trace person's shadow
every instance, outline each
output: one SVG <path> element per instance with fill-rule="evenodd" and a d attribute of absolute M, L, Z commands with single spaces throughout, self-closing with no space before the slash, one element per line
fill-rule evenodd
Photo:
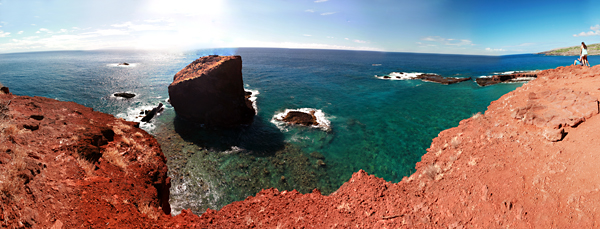
<path fill-rule="evenodd" d="M 263 121 L 255 115 L 253 123 L 248 126 L 242 126 L 234 128 L 226 128 L 204 127 L 185 120 L 179 117 L 175 117 L 174 124 L 175 130 L 184 140 L 192 142 L 197 145 L 211 150 L 220 151 L 226 151 L 236 147 L 247 150 L 256 156 L 271 156 L 277 151 L 283 149 L 285 146 L 283 133 L 272 123 Z"/>

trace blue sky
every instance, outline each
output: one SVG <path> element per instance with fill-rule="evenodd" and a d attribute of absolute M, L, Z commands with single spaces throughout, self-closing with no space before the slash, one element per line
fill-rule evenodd
<path fill-rule="evenodd" d="M 600 42 L 600 1 L 546 1 L 444 0 L 191 0 L 146 1 L 108 0 L 70 1 L 0 0 L 0 53 L 59 50 L 134 49 L 155 49 L 184 50 L 225 47 L 268 47 L 367 50 L 399 52 L 442 53 L 496 55 L 539 52 L 555 48 L 578 45 L 583 41 L 589 44 Z"/>

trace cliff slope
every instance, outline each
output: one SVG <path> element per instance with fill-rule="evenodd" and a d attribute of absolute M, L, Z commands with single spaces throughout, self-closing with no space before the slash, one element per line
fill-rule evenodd
<path fill-rule="evenodd" d="M 201 216 L 200 222 L 203 226 L 229 228 L 257 227 L 262 228 L 286 228 L 297 227 L 320 228 L 488 228 L 506 227 L 515 228 L 597 228 L 600 215 L 597 204 L 600 200 L 600 181 L 597 177 L 600 172 L 600 140 L 600 120 L 598 116 L 598 99 L 600 95 L 600 66 L 589 68 L 573 66 L 543 71 L 538 74 L 538 78 L 491 103 L 486 112 L 462 121 L 458 127 L 441 132 L 418 164 L 414 174 L 398 183 L 390 183 L 361 171 L 354 174 L 351 179 L 330 196 L 323 196 L 317 191 L 310 194 L 300 194 L 294 191 L 263 190 L 255 196 L 226 206 L 218 211 L 209 210 Z"/>
<path fill-rule="evenodd" d="M 170 208 L 168 203 L 170 182 L 167 173 L 166 160 L 157 141 L 151 135 L 136 127 L 138 123 L 128 122 L 72 102 L 63 102 L 41 97 L 17 96 L 0 92 L 0 228 L 159 228 L 170 227 Z"/>

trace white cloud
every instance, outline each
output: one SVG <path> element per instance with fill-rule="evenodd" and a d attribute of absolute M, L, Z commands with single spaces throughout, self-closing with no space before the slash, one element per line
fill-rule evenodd
<path fill-rule="evenodd" d="M 484 49 L 487 51 L 492 52 L 503 52 L 508 50 L 503 49 L 499 48 L 501 49 L 494 49 L 487 47 L 489 48 Z"/>
<path fill-rule="evenodd" d="M 125 35 L 129 35 L 129 32 L 124 30 L 114 29 L 100 29 L 102 30 L 97 30 L 93 32 L 90 32 L 82 33 L 82 35 L 97 36 L 106 36 Z"/>
<path fill-rule="evenodd" d="M 356 43 L 362 43 L 360 44 L 370 43 L 368 41 L 358 40 L 352 40 Z"/>
<path fill-rule="evenodd" d="M 34 32 L 37 33 L 38 33 L 38 34 L 42 32 L 38 31 Z"/>
<path fill-rule="evenodd" d="M 325 37 L 327 38 L 332 39 L 335 37 L 329 36 Z"/>
<path fill-rule="evenodd" d="M 24 33 L 24 31 L 20 31 L 16 34 L 20 34 L 19 35 Z"/>
<path fill-rule="evenodd" d="M 348 46 L 327 44 L 317 43 L 306 43 L 284 42 L 270 42 L 260 41 L 242 40 L 238 40 L 234 42 L 234 47 L 266 47 L 281 48 L 304 49 L 325 49 L 348 50 L 353 50 L 376 51 L 385 51 L 379 48 L 364 46 Z"/>
<path fill-rule="evenodd" d="M 349 38 L 344 38 L 345 40 L 349 40 Z"/>
<path fill-rule="evenodd" d="M 0 31 L 0 37 L 7 37 L 12 33 L 8 32 L 5 32 L 1 30 Z"/>
<path fill-rule="evenodd" d="M 312 9 L 308 9 L 304 11 L 307 12 L 313 13 L 316 11 Z"/>
<path fill-rule="evenodd" d="M 44 28 L 40 28 L 39 31 L 42 32 L 53 33 L 48 29 Z"/>
<path fill-rule="evenodd" d="M 326 2 L 329 0 L 316 0 L 313 2 L 317 3 Z"/>
<path fill-rule="evenodd" d="M 303 34 L 303 36 L 307 37 L 311 37 L 313 35 L 307 34 Z"/>
<path fill-rule="evenodd" d="M 459 39 L 461 40 L 453 39 L 449 39 L 443 38 L 439 36 L 429 36 L 427 37 L 421 38 L 421 40 L 431 42 L 435 42 L 440 43 L 445 45 L 454 46 L 473 46 L 476 45 L 472 43 L 472 41 L 465 39 Z"/>
<path fill-rule="evenodd" d="M 598 24 L 594 26 L 590 26 L 590 29 L 593 31 L 583 32 L 582 32 L 578 34 L 573 34 L 574 37 L 578 37 L 591 36 L 600 35 L 600 24 Z"/>
<path fill-rule="evenodd" d="M 521 47 L 526 46 L 531 46 L 537 44 L 535 43 L 523 43 L 519 45 L 517 45 Z"/>
<path fill-rule="evenodd" d="M 31 24 L 31 26 L 36 26 L 36 24 Z"/>
<path fill-rule="evenodd" d="M 155 23 L 151 24 L 135 24 L 130 21 L 127 22 L 119 24 L 114 24 L 110 25 L 113 27 L 120 28 L 126 28 L 133 31 L 162 31 L 173 30 L 172 26 L 174 26 L 174 24 L 163 25 L 159 25 Z"/>
<path fill-rule="evenodd" d="M 324 12 L 326 13 L 322 13 L 319 15 L 325 16 L 334 14 L 337 12 Z"/>

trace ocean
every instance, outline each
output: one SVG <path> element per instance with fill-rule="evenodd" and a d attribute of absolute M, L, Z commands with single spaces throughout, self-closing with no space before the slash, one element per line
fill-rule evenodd
<path fill-rule="evenodd" d="M 144 123 L 140 126 L 157 138 L 168 161 L 169 174 L 172 178 L 171 201 L 174 215 L 185 209 L 190 209 L 199 215 L 208 208 L 217 209 L 271 187 L 281 190 L 297 190 L 305 194 L 317 188 L 324 194 L 331 194 L 360 169 L 388 181 L 397 182 L 414 171 L 415 165 L 440 131 L 457 126 L 460 121 L 486 109 L 490 103 L 523 83 L 500 84 L 484 87 L 478 86 L 473 80 L 451 85 L 445 85 L 417 80 L 387 80 L 376 77 L 396 72 L 415 73 L 433 73 L 449 77 L 483 77 L 505 72 L 549 69 L 572 64 L 575 57 L 554 57 L 529 54 L 504 56 L 477 56 L 356 51 L 251 48 L 200 50 L 185 52 L 131 51 L 110 50 L 94 51 L 70 51 L 0 54 L 0 82 L 17 95 L 42 96 L 64 101 L 72 101 L 132 121 L 140 121 L 140 111 L 150 109 L 162 102 L 167 108 L 150 123 Z M 242 56 L 244 83 L 247 90 L 253 91 L 258 112 L 252 125 L 233 129 L 206 128 L 195 126 L 178 119 L 168 101 L 168 85 L 172 82 L 174 74 L 197 58 L 210 54 Z M 320 128 L 287 126 L 273 119 L 287 109 L 315 110 L 328 124 Z M 116 92 L 130 92 L 138 95 L 130 100 L 111 96 Z M 600 59 L 592 55 L 588 60 L 593 64 Z M 117 65 L 123 62 L 131 63 L 127 66 Z"/>

